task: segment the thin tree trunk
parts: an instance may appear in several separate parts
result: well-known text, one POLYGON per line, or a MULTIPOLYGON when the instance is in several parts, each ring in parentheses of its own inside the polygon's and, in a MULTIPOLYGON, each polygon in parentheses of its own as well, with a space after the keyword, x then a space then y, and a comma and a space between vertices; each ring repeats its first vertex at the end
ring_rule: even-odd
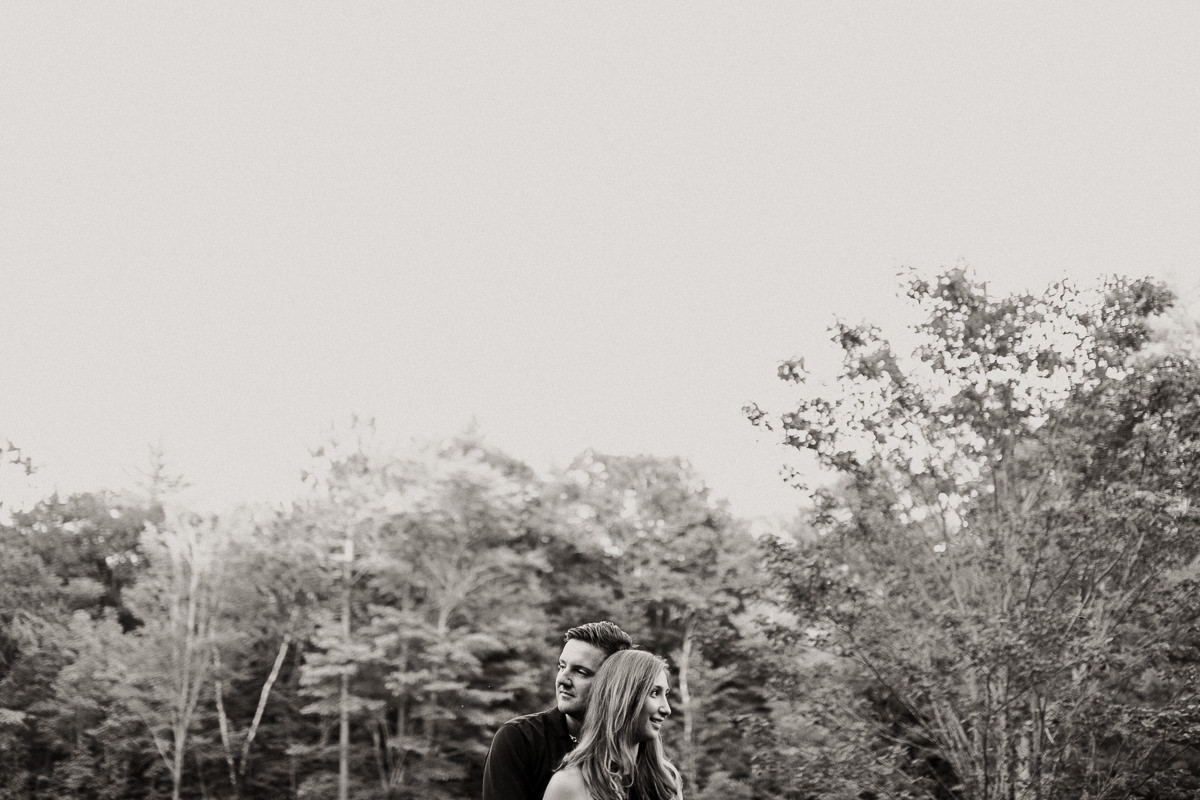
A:
POLYGON ((390 795, 387 751, 388 747, 386 725, 386 711, 381 722, 367 726, 372 739, 373 751, 375 758, 379 783, 385 797, 390 795))
POLYGON ((1031 732, 1030 737, 1029 776, 1032 800, 1042 800, 1043 775, 1044 727, 1044 714, 1042 697, 1040 691, 1031 691, 1030 706, 1031 732))
POLYGON ((172 800, 181 800, 181 784, 184 755, 183 747, 179 737, 177 736, 173 755, 172 772, 172 800))
POLYGON ((229 774, 230 789, 234 798, 240 797, 240 786, 246 772, 250 748, 259 728, 271 690, 278 677, 290 646, 292 635, 289 631, 284 635, 271 670, 261 689, 258 704, 252 721, 239 752, 235 755, 232 740, 231 728, 224 702, 224 682, 219 676, 221 669, 220 651, 214 647, 214 666, 218 674, 214 681, 214 691, 220 735, 229 774))
POLYGON ((173 722, 174 743, 172 777, 173 788, 172 795, 173 800, 181 800, 182 771, 185 759, 188 730, 194 705, 192 699, 195 677, 192 673, 194 664, 197 629, 200 582, 200 570, 195 553, 196 548, 193 541, 191 558, 177 561, 175 569, 181 569, 184 562, 189 564, 188 589, 186 601, 186 615, 179 648, 179 660, 176 667, 179 671, 179 689, 173 722))
MULTIPOLYGON (((392 756, 392 768, 390 778, 390 784, 397 788, 403 785, 406 778, 407 754, 405 747, 408 734, 406 696, 400 696, 397 704, 394 743, 396 752, 392 756)), ((401 646, 398 668, 403 671, 408 671, 410 660, 410 644, 408 638, 403 638, 401 646)), ((407 609, 407 602, 402 606, 407 609)))
POLYGON ((230 728, 226 711, 223 700, 223 681, 219 676, 221 667, 219 651, 214 647, 214 664, 219 674, 214 680, 214 687, 215 701, 218 713, 218 720, 220 736, 227 765, 231 792, 234 798, 239 797, 238 770, 231 740, 230 728))
MULTIPOLYGON (((285 633, 272 668, 262 688, 254 716, 241 750, 239 769, 239 775, 244 776, 247 766, 249 752, 251 745, 255 738, 262 719, 269 696, 278 677, 286 657, 292 638, 289 620, 289 631, 285 633)), ((294 610, 291 616, 295 617, 294 610)))
MULTIPOLYGON (((338 795, 339 800, 349 800, 349 665, 344 665, 340 682, 339 735, 339 772, 338 795)), ((353 542, 348 532, 344 541, 344 585, 342 601, 342 631, 346 645, 350 644, 351 630, 351 561, 353 557, 353 542)))
POLYGON ((698 710, 690 689, 690 666, 693 653, 695 629, 694 621, 690 618, 685 624, 678 662, 678 685, 679 703, 683 711, 683 757, 682 762, 685 784, 695 790, 697 778, 697 765, 695 735, 695 719, 698 710))

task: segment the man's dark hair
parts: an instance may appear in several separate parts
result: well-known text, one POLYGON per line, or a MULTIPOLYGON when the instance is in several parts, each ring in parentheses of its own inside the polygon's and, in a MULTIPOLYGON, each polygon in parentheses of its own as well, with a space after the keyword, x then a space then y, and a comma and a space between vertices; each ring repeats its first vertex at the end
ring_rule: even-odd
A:
POLYGON ((634 649, 634 643, 630 635, 613 623, 608 621, 597 621, 571 628, 564 634, 564 641, 577 640, 596 647, 605 652, 607 657, 620 650, 634 649))

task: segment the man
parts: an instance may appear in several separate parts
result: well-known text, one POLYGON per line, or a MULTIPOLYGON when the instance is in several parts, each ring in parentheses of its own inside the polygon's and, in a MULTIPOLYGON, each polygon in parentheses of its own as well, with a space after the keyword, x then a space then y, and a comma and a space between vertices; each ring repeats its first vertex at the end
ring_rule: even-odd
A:
POLYGON ((614 652, 633 648, 633 642, 630 636, 613 623, 601 620, 576 627, 566 631, 555 680, 556 706, 546 711, 515 718, 503 724, 494 736, 485 764, 483 784, 483 800, 541 800, 552 773, 566 753, 573 749, 587 708, 590 685, 601 664, 614 652))

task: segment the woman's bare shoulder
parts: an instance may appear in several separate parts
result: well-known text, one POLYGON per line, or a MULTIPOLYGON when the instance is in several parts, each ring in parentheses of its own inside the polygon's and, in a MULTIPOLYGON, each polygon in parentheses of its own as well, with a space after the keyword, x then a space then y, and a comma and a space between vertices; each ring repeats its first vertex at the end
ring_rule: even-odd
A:
POLYGON ((543 796, 543 800, 590 800, 581 770, 573 766, 556 772, 552 776, 543 796))

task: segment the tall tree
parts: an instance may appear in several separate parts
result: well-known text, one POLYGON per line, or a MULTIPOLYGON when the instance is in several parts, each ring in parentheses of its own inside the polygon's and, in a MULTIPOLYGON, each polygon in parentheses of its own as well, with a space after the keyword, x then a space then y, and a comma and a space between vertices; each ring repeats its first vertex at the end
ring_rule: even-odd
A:
MULTIPOLYGON (((295 648, 310 634, 312 623, 310 617, 317 600, 314 593, 322 579, 309 544, 276 515, 267 515, 262 523, 250 518, 233 529, 241 534, 230 539, 226 556, 226 588, 220 610, 223 634, 213 642, 213 696, 220 747, 232 797, 239 798, 256 783, 284 778, 272 760, 283 761, 286 748, 274 742, 273 758, 259 760, 269 775, 251 775, 251 757, 263 731, 270 730, 274 709, 286 715, 288 704, 280 699, 278 690, 294 677, 295 648)), ((268 738, 280 739, 278 735, 268 732, 268 738)))
POLYGON ((32 796, 39 776, 48 769, 52 754, 45 740, 38 732, 38 706, 53 697, 52 682, 63 661, 61 650, 67 610, 60 584, 34 551, 23 532, 4 526, 0 530, 0 767, 0 798, 23 798, 32 796))
MULTIPOLYGON (((1134 682, 1151 667, 1145 658, 1184 617, 1154 628, 1144 625, 1145 605, 1177 594, 1170 572, 1186 568, 1196 554, 1196 517, 1182 500, 1197 488, 1190 465, 1200 430, 1186 391, 1200 388, 1196 366, 1190 359, 1146 351, 1153 319, 1172 302, 1169 290, 1148 280, 1113 279, 1092 292, 1057 283, 1044 294, 995 297, 961 269, 926 280, 910 274, 906 292, 925 316, 914 332, 920 342, 912 357, 902 356, 871 326, 838 325, 833 334, 844 355, 838 390, 810 391, 789 411, 774 415, 750 406, 751 421, 778 431, 788 445, 810 453, 842 480, 836 489, 817 491, 818 519, 829 534, 804 552, 783 552, 778 563, 789 606, 823 634, 831 650, 856 660, 883 693, 877 730, 897 763, 932 796, 981 798, 1123 797, 1172 758, 1158 740, 1127 724, 1138 710, 1121 704, 1118 684, 1134 682)), ((808 378, 799 360, 782 365, 780 376, 804 388, 808 378)), ((1173 701, 1195 696, 1175 682, 1173 701)))
POLYGON ((145 796, 150 792, 146 773, 153 762, 145 747, 145 726, 118 701, 127 676, 117 656, 123 652, 128 640, 112 614, 96 619, 83 610, 75 612, 66 629, 62 643, 63 667, 53 678, 53 701, 41 704, 39 723, 55 750, 56 760, 53 770, 44 783, 46 790, 43 796, 84 800, 123 800, 145 796))
MULTIPOLYGON (((74 495, 62 501, 57 495, 8 514, 9 523, 0 527, 0 629, 0 738, 13 737, 0 744, 9 761, 0 783, 21 797, 36 797, 47 785, 61 788, 60 777, 71 767, 86 785, 91 746, 84 732, 93 719, 81 710, 89 703, 62 681, 62 672, 72 669, 89 625, 110 625, 114 613, 123 614, 122 589, 133 581, 138 569, 137 544, 143 513, 133 504, 119 501, 107 493, 74 495), (66 736, 64 727, 75 732, 66 736)), ((32 465, 22 457, 19 468, 28 471, 32 465)))
POLYGON ((142 720, 153 746, 170 777, 173 800, 180 800, 187 755, 202 696, 210 688, 213 666, 213 649, 219 636, 220 606, 224 592, 224 561, 230 534, 218 518, 180 512, 168 514, 165 525, 149 527, 143 543, 151 566, 130 593, 130 605, 143 624, 128 635, 123 652, 114 656, 127 677, 121 693, 125 706, 142 720))
MULTIPOLYGON (((525 501, 534 496, 531 472, 467 435, 419 452, 399 454, 373 448, 368 436, 345 448, 327 447, 321 453, 327 460, 312 503, 303 510, 315 537, 325 536, 325 550, 350 559, 336 561, 340 576, 331 568, 328 597, 336 602, 319 619, 313 651, 307 654, 302 678, 313 701, 306 709, 327 719, 337 714, 370 740, 370 748, 355 751, 373 755, 376 791, 386 798, 453 797, 469 791, 486 748, 486 736, 495 722, 495 707, 505 705, 524 684, 510 664, 537 629, 536 560, 520 555, 528 536, 525 501)), ((363 782, 369 762, 340 759, 363 782)))
POLYGON ((106 609, 113 609, 126 630, 135 626, 137 621, 123 603, 122 591, 133 583, 145 563, 141 537, 146 524, 152 520, 155 511, 133 499, 106 492, 77 493, 63 499, 56 494, 35 503, 29 509, 12 512, 13 525, 23 533, 32 548, 63 583, 94 587, 94 605, 88 610, 97 617, 106 609))

